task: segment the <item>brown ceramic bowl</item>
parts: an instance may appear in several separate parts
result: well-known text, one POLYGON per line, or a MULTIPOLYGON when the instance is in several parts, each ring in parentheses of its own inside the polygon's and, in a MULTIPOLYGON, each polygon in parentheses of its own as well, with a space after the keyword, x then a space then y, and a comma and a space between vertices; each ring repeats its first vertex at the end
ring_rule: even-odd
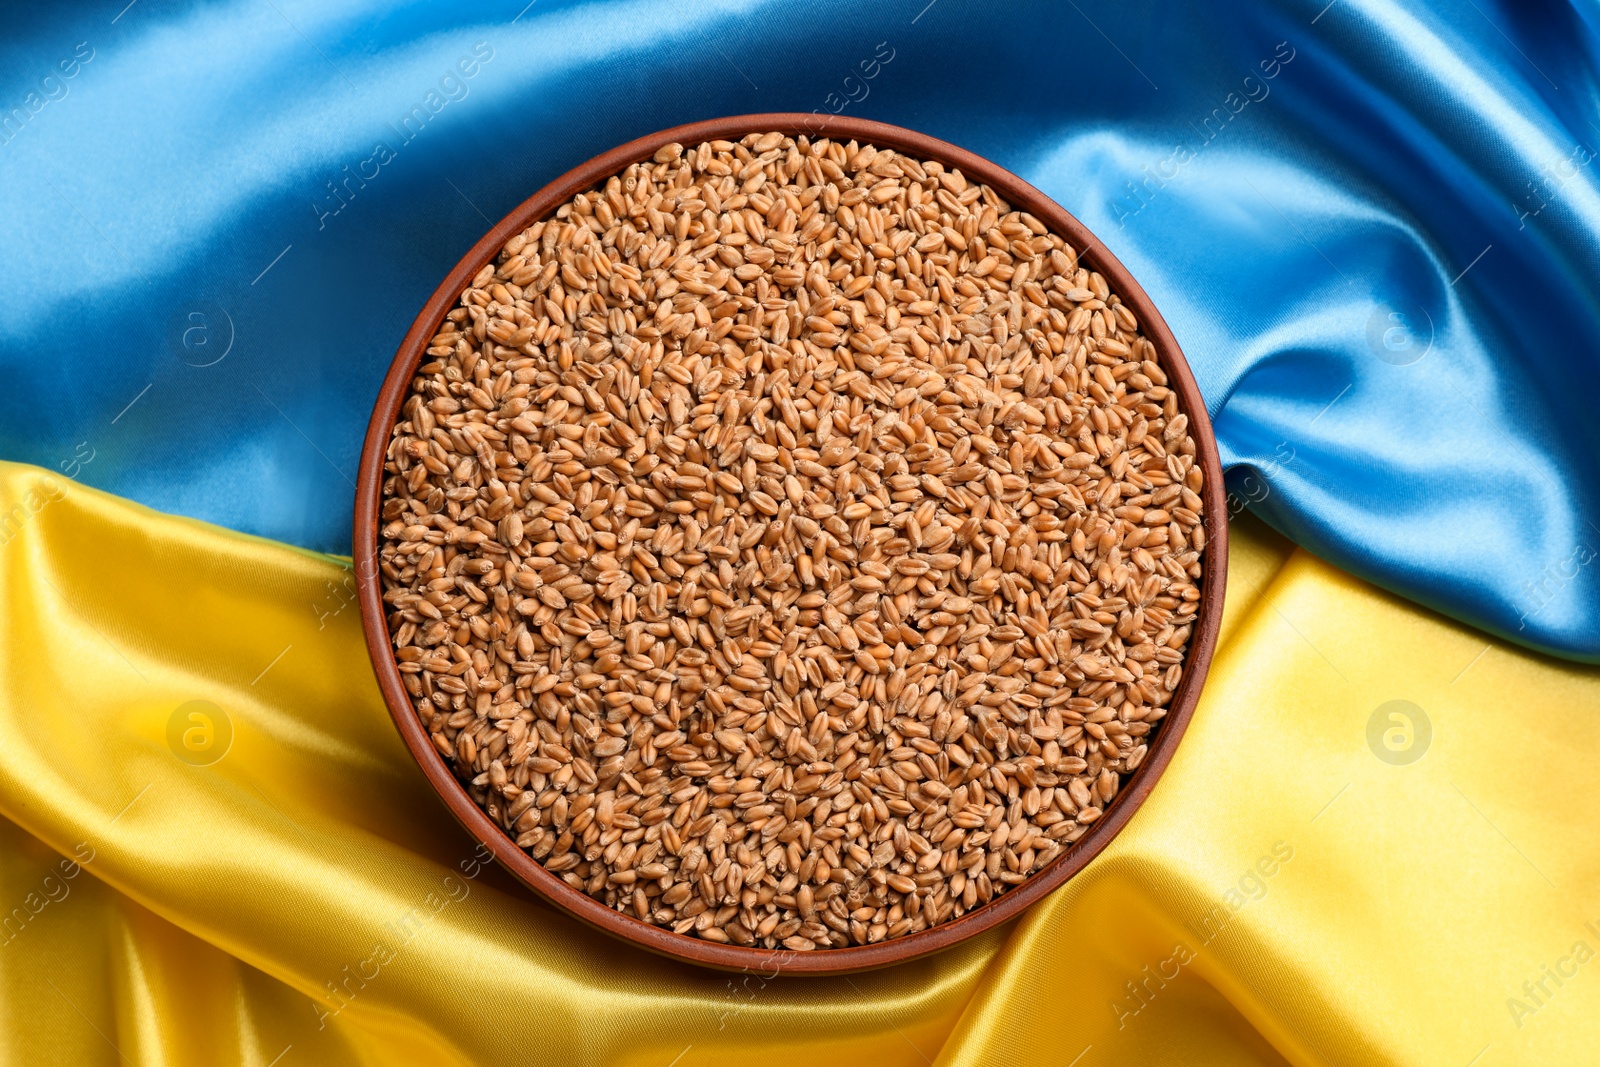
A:
POLYGON ((444 803, 473 836, 486 845, 500 864, 536 892, 579 919, 640 948, 713 968, 801 974, 838 974, 885 966, 937 951, 1015 917, 1084 868, 1127 824, 1169 763, 1195 709, 1215 646, 1222 613, 1227 557, 1226 516, 1222 472, 1213 433, 1200 392, 1172 334, 1139 283, 1078 220, 1016 175, 970 152, 911 130, 861 119, 788 113, 720 118, 661 131, 612 149, 561 176, 514 209, 472 247, 434 292, 404 338, 380 390, 364 443, 355 508, 353 550, 365 637, 381 690, 402 737, 444 803), (1204 475, 1206 549, 1201 602, 1181 684, 1143 762, 1093 828, 1064 854, 1025 882, 962 917, 895 940, 863 946, 800 953, 713 943, 644 923, 571 888, 529 856, 475 804, 435 748, 413 710, 394 657, 382 603, 377 558, 384 455, 411 380, 431 337, 475 274, 494 259, 509 238, 570 199, 674 141, 687 145, 769 131, 856 140, 957 167, 969 178, 988 184, 1013 206, 1028 211, 1076 247, 1138 317, 1186 411, 1204 475))

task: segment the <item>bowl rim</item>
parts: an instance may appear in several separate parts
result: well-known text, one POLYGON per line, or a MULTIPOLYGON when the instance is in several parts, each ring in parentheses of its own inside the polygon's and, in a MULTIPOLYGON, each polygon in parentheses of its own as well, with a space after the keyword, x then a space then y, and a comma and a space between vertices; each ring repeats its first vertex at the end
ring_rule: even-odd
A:
POLYGON ((1221 622, 1227 563, 1227 517, 1221 465, 1206 406, 1178 343, 1144 289, 1084 224, 1022 178, 974 153, 913 130, 861 118, 800 113, 771 113, 722 117, 669 128, 633 140, 594 157, 553 180, 507 214, 470 248, 429 297, 402 341, 379 390, 362 449, 354 512, 352 553, 365 640, 381 692, 402 739, 448 809, 506 870, 549 902, 592 927, 657 954, 721 970, 777 974, 845 974, 886 966, 937 952, 1013 918, 1084 869, 1130 821, 1168 765, 1192 717, 1214 653, 1221 622), (687 145, 769 131, 873 144, 960 169, 968 178, 988 185, 1016 209, 1027 211, 1069 242, 1136 315, 1186 413, 1205 481, 1202 493, 1206 538, 1200 602, 1181 681, 1143 762, 1089 832, 1044 869, 962 917, 896 939, 863 946, 806 951, 754 948, 707 941, 648 924, 570 887, 526 853, 476 805, 433 744, 414 711, 394 657, 382 602, 377 560, 383 467, 391 436, 413 376, 437 327, 479 270, 494 260, 508 239, 572 198, 673 142, 687 145))

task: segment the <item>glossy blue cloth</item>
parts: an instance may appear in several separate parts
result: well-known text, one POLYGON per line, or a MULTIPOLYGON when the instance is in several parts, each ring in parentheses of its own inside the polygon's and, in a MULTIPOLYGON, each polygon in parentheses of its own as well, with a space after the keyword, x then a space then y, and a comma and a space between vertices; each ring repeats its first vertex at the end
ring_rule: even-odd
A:
POLYGON ((1565 656, 1600 659, 1600 550, 1595 279, 1600 273, 1600 189, 1595 180, 1595 12, 1549 3, 1246 2, 1218 7, 895 0, 879 4, 505 0, 467 16, 450 3, 277 0, 172 7, 119 0, 88 10, 15 5, 1 14, 0 305, 0 456, 42 464, 151 505, 320 549, 346 549, 357 452, 373 395, 397 343, 435 282, 487 226, 548 179, 618 141, 692 119, 739 112, 832 109, 915 127, 981 152, 1022 174, 1082 218, 1144 282, 1182 342, 1208 400, 1237 496, 1302 544, 1359 575, 1498 634, 1565 656))

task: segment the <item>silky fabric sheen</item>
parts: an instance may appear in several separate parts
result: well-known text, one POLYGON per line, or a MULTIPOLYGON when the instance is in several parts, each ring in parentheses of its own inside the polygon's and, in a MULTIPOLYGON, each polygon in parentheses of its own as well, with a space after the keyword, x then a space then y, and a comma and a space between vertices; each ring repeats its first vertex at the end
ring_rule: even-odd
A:
POLYGON ((309 1064, 882 1064, 1464 1064, 1488 1047, 1496 1065, 1592 1063, 1600 963, 1573 960, 1577 941, 1600 950, 1600 851, 1583 798, 1600 789, 1600 675, 1484 638, 1344 575, 1248 519, 1234 529, 1223 639, 1198 711, 1163 779, 1122 833, 1077 877, 1014 923, 931 958, 844 979, 732 976, 660 959, 588 930, 484 863, 403 748, 371 679, 355 607, 338 607, 349 571, 340 561, 144 509, 28 467, 0 463, 0 589, 6 620, 0 642, 0 1059, 18 1063, 222 1065, 309 1064), (1400 766, 1367 741, 1372 712, 1396 698, 1413 702, 1432 725, 1420 760, 1400 766), (231 743, 198 758, 171 726, 194 701, 210 701, 212 729, 231 724, 231 743))
POLYGON ((1239 501, 1324 558, 1403 595, 1514 641, 1576 659, 1600 659, 1599 449, 1594 278, 1600 273, 1600 190, 1595 175, 1594 4, 1255 0, 1228 5, 997 3, 903 0, 883 4, 506 0, 472 16, 445 2, 239 1, 214 5, 10 8, 0 13, 0 108, 23 107, 0 134, 0 252, 9 268, 0 280, 0 456, 37 463, 159 508, 322 550, 347 551, 357 451, 378 385, 402 334, 438 280, 493 221, 556 175, 621 141, 693 119, 761 111, 843 112, 902 124, 966 146, 1021 174, 1085 221, 1149 289, 1195 367, 1239 501))

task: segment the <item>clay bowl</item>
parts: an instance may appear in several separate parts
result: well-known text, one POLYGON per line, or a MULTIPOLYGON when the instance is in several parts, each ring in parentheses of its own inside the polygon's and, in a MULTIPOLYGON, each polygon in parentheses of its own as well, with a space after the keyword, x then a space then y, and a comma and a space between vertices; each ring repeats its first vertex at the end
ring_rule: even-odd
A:
POLYGON ((378 395, 363 448, 355 506, 353 549, 363 626, 377 680, 400 734, 445 805, 502 866, 536 892, 575 917, 637 947, 680 960, 719 969, 798 974, 839 974, 886 966, 938 951, 1016 917, 1079 872, 1124 828, 1166 769, 1195 709, 1216 644, 1222 612, 1227 558, 1226 517, 1222 472, 1214 436, 1200 392, 1175 339, 1140 284, 1079 221, 1021 178, 970 152, 908 129, 861 119, 786 113, 720 118, 661 131, 614 148, 565 173, 513 210, 477 242, 438 286, 404 338, 378 395), (713 943, 647 924, 569 887, 527 854, 475 804, 434 747, 412 709, 394 658, 382 603, 377 560, 384 455, 410 382, 431 337, 475 274, 494 259, 507 239, 565 202, 674 141, 690 146, 712 139, 736 140, 749 133, 770 131, 869 143, 960 168, 967 177, 988 184, 1015 207, 1031 213, 1072 244, 1135 312, 1187 414, 1204 474, 1205 530, 1208 538, 1201 600, 1180 686, 1144 760, 1092 830, 1054 862, 1024 882, 962 917, 895 940, 857 947, 798 952, 713 943))

